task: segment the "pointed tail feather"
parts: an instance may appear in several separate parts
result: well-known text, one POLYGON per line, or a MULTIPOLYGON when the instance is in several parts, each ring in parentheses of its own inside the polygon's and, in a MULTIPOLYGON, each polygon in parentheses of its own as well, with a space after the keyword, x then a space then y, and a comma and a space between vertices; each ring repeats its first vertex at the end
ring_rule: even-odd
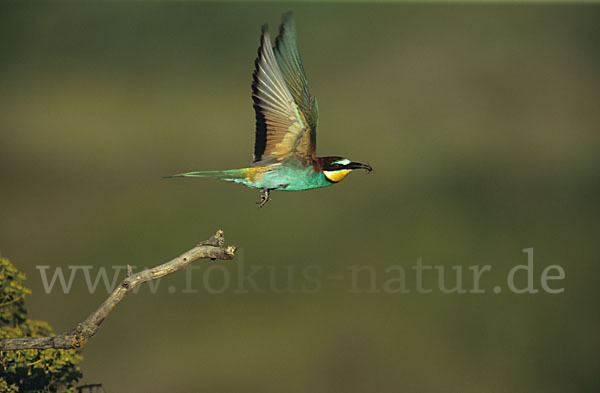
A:
POLYGON ((192 172, 167 176, 164 178, 187 177, 197 177, 214 178, 227 181, 234 181, 247 178, 241 169, 234 169, 232 170, 204 171, 192 172))

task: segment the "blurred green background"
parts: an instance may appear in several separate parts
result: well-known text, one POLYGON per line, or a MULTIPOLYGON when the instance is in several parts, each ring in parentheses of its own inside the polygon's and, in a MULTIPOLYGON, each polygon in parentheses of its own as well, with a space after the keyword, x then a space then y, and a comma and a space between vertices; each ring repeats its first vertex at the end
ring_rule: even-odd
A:
MULTIPOLYGON (((107 392, 597 392, 600 388, 598 327, 600 152, 599 112, 600 94, 600 9, 596 6, 502 6, 446 5, 122 3, 14 3, 0 5, 0 252, 28 275, 30 317, 49 321, 58 332, 73 328, 106 298, 106 289, 90 295, 80 271, 68 295, 57 289, 46 295, 36 266, 94 265, 94 269, 119 265, 151 266, 164 262, 223 228, 228 243, 241 247, 239 258, 205 274, 206 262, 191 276, 197 293, 183 293, 187 275, 182 271, 161 280, 155 295, 146 287, 125 299, 83 351, 84 383, 102 382, 107 392), (252 160, 254 118, 250 97, 250 81, 262 23, 269 22, 274 33, 283 11, 295 11, 300 47, 313 94, 320 100, 319 155, 343 155, 375 166, 373 175, 354 174, 337 186, 309 192, 275 193, 267 207, 257 210, 258 191, 206 179, 161 179, 166 175, 185 171, 244 167, 252 160), (492 265, 480 283, 485 294, 418 294, 410 268, 421 257, 425 265, 462 266, 464 287, 470 288, 470 265, 492 265), (562 294, 493 294, 495 284, 505 289, 509 268, 527 262, 522 248, 535 248, 535 286, 545 266, 562 265, 567 278, 551 285, 566 288, 562 294), (372 265, 381 290, 391 264, 406 268, 409 294, 351 293, 350 266, 372 265), (273 270, 278 286, 286 286, 287 269, 292 269, 296 288, 314 286, 301 275, 310 265, 320 269, 321 288, 313 293, 276 293, 269 287, 273 270), (265 293, 236 293, 240 265, 247 274, 254 265, 262 270, 254 276, 265 293), (202 287, 222 288, 225 273, 232 280, 222 293, 211 293, 202 287), (342 280, 327 280, 328 275, 343 275, 342 280)), ((436 288, 437 275, 426 271, 425 287, 436 288)), ((360 287, 368 290, 368 280, 361 276, 360 287)))

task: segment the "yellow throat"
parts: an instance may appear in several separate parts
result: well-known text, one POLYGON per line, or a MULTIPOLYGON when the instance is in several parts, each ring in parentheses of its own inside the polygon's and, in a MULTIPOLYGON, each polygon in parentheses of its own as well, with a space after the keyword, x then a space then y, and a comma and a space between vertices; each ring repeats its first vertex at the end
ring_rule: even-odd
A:
POLYGON ((328 171, 323 171, 323 173, 327 179, 333 182, 338 182, 344 179, 351 171, 350 169, 346 169, 348 170, 328 171))

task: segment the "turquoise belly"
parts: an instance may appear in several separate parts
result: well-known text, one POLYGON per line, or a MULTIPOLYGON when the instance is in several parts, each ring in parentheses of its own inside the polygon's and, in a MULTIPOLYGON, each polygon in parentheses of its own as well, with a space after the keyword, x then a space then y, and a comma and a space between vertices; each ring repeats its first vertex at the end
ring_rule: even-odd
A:
POLYGON ((253 188, 266 188, 275 190, 290 191, 296 191, 312 189, 324 187, 331 185, 332 183, 326 179, 322 173, 315 172, 312 167, 306 168, 282 165, 278 165, 271 170, 264 173, 262 179, 257 179, 253 182, 249 182, 244 179, 234 180, 237 182, 253 188))

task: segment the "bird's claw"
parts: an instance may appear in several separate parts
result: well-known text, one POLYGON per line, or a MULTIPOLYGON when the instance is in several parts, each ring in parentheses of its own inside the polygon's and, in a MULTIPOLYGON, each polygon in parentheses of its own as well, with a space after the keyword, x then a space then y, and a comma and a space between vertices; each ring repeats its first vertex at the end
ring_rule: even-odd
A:
POLYGON ((262 192, 260 196, 260 200, 257 203, 258 207, 260 208, 264 206, 270 199, 270 189, 262 189, 262 192))

